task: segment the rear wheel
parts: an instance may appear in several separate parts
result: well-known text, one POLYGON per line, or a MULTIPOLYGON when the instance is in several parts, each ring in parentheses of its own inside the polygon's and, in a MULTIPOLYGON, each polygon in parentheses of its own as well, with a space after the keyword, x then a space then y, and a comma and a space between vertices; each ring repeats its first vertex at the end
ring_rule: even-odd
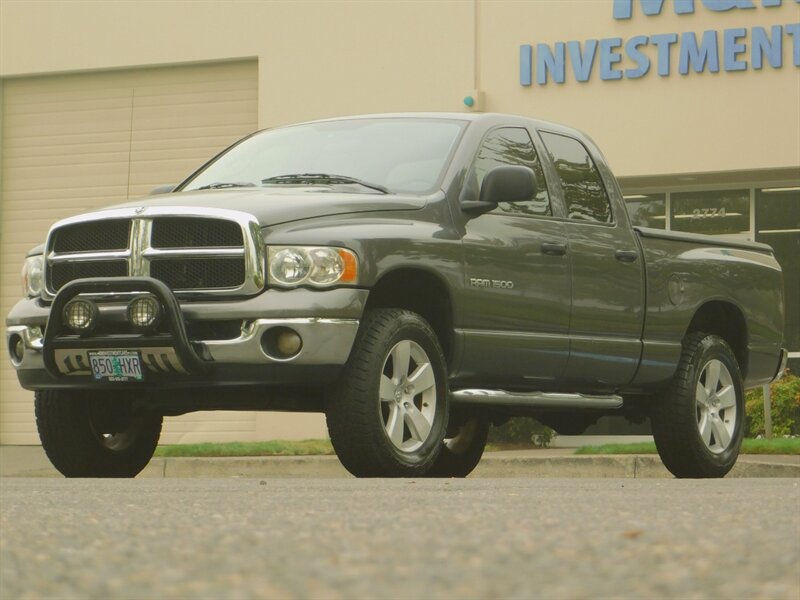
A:
POLYGON ((660 398, 653 407, 651 418, 655 442, 663 463, 674 476, 684 478, 699 478, 722 477, 729 472, 737 460, 743 435, 744 409, 744 395, 740 370, 734 354, 726 342, 718 336, 698 332, 690 334, 684 341, 681 359, 669 391, 660 398))
POLYGON ((363 320, 350 357, 335 391, 326 401, 326 415, 331 442, 340 460, 347 470, 359 477, 414 477, 424 475, 434 463, 440 451, 448 416, 446 371, 444 357, 435 333, 422 317, 410 311, 397 309, 378 309, 368 312, 363 320))
POLYGON ((151 412, 135 408, 131 400, 124 398, 102 398, 85 391, 48 390, 36 392, 35 407, 37 426, 43 447, 48 457, 57 470, 67 477, 133 477, 141 471, 151 459, 159 440, 162 424, 162 417, 151 412))
POLYGON ((434 477, 452 477, 463 478, 470 474, 479 463, 482 457, 487 441, 490 424, 487 419, 475 416, 467 419, 458 426, 452 437, 445 438, 439 455, 435 463, 427 475, 434 477))

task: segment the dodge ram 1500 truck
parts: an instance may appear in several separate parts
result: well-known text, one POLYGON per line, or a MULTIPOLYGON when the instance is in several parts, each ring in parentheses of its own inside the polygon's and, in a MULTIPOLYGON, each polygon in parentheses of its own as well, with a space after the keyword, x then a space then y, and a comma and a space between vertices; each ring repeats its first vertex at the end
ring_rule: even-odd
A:
POLYGON ((134 476, 148 463, 158 442, 163 416, 217 409, 325 412, 332 444, 343 465, 356 476, 466 476, 481 459, 490 425, 517 415, 531 415, 562 433, 578 434, 600 416, 619 414, 635 421, 649 417, 663 464, 677 477, 722 477, 735 465, 743 433, 745 388, 771 382, 784 368, 782 274, 769 246, 631 226, 617 182, 596 145, 575 129, 522 117, 491 114, 398 114, 341 118, 282 127, 253 134, 219 154, 168 193, 58 221, 43 244, 29 253, 23 269, 25 296, 6 318, 9 353, 22 387, 34 391, 36 419, 43 447, 55 467, 66 476, 134 476))

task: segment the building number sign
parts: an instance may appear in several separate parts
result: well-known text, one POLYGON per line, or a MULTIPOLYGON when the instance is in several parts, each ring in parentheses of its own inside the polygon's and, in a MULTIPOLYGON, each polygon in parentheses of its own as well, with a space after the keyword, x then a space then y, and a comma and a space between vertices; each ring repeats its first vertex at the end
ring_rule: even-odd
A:
POLYGON ((726 211, 724 206, 719 208, 697 208, 693 209, 692 214, 692 220, 700 219, 717 218, 724 218, 726 215, 726 211))

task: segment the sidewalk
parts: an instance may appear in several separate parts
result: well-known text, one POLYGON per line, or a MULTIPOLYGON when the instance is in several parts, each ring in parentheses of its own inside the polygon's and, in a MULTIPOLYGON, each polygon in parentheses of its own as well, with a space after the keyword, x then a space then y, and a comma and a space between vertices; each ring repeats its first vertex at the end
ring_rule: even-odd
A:
MULTIPOLYGON (((553 449, 493 452, 486 453, 472 476, 485 478, 500 477, 610 478, 672 478, 656 455, 574 455, 572 449, 553 449)), ((205 478, 244 477, 280 478, 349 477, 335 456, 299 456, 292 457, 160 458, 154 458, 139 477, 174 478, 188 477, 205 478)), ((59 473, 52 467, 40 446, 0 446, 0 477, 60 477, 59 473)), ((800 455, 742 455, 728 477, 800 477, 800 455)))

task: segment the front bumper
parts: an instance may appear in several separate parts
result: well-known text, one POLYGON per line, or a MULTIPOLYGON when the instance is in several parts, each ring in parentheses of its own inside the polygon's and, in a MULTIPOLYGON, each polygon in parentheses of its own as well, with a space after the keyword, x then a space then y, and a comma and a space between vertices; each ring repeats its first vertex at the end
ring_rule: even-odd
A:
MULTIPOLYGON (((346 288, 322 291, 300 289, 287 291, 269 290, 256 297, 236 301, 194 302, 178 302, 168 290, 160 289, 159 294, 168 294, 164 304, 173 302, 174 322, 169 335, 151 336, 122 336, 58 337, 53 322, 47 330, 51 308, 56 315, 65 302, 79 294, 97 294, 97 285, 120 291, 119 281, 84 280, 83 287, 73 289, 49 306, 33 300, 23 300, 16 305, 7 318, 7 343, 21 386, 30 389, 100 386, 105 387, 127 387, 187 388, 226 385, 298 385, 321 384, 335 379, 350 353, 368 294, 366 290, 346 288), (128 383, 94 382, 89 369, 88 352, 101 349, 131 349, 140 351, 147 370, 144 382, 128 383), (190 339, 186 337, 185 326, 220 320, 241 322, 237 336, 224 339, 190 339), (302 348, 292 357, 276 356, 264 342, 265 336, 277 328, 293 330, 302 338, 302 348), (21 360, 14 360, 14 346, 20 342, 24 348, 21 360)), ((112 321, 124 318, 125 304, 112 302, 101 306, 101 316, 112 321)), ((148 291, 155 290, 161 282, 145 281, 148 291)))

